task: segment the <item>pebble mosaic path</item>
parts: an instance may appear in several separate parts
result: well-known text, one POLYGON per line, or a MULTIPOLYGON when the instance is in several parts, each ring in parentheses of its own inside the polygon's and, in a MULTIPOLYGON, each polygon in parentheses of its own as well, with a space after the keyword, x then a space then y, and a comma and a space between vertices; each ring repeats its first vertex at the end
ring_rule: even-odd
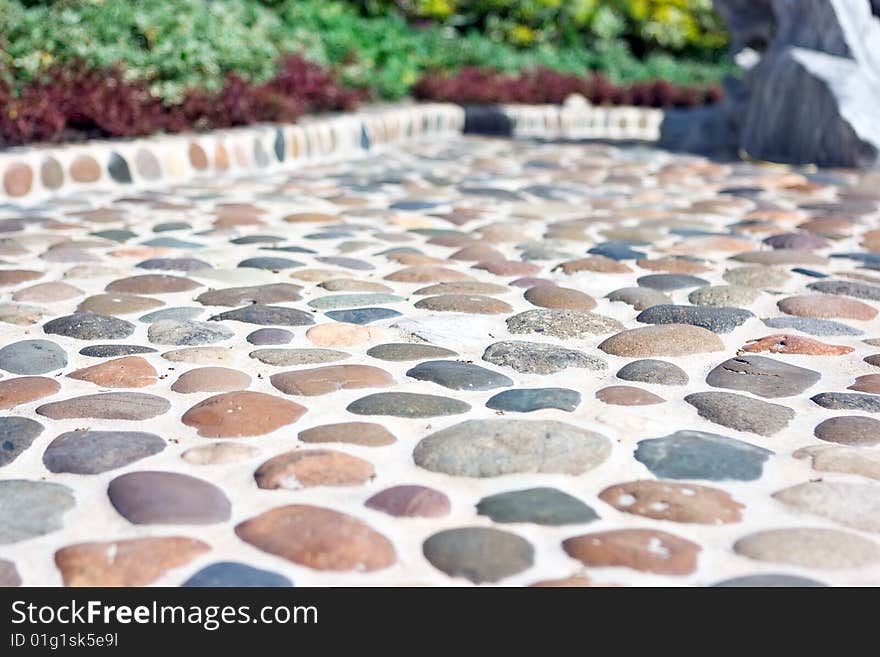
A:
POLYGON ((880 565, 880 176, 843 171, 797 172, 748 164, 721 164, 644 148, 464 138, 409 143, 372 158, 236 179, 207 179, 155 192, 84 192, 32 208, 0 207, 0 585, 544 585, 879 585, 880 565))

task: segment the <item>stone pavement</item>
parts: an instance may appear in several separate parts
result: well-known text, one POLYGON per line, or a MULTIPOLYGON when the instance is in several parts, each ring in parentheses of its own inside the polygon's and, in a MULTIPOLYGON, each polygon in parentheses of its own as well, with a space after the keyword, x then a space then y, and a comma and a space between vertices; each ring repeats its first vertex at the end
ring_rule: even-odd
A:
POLYGON ((0 371, 0 585, 456 585, 474 583, 577 585, 880 584, 880 269, 880 178, 842 170, 804 173, 747 164, 724 165, 643 148, 467 138, 415 142, 366 159, 240 179, 218 178, 128 197, 86 192, 27 210, 6 205, 0 213, 0 371))

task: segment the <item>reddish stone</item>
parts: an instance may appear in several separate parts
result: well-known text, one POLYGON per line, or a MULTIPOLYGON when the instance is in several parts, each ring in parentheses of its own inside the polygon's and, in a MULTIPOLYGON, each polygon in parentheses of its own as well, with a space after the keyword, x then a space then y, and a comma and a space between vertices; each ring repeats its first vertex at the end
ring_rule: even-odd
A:
POLYGON ((608 487, 599 494, 600 499, 620 511, 659 520, 712 525, 734 523, 741 521, 741 510, 745 507, 733 499, 725 491, 705 486, 683 483, 648 480, 623 483, 608 487))
POLYGON ((117 388, 140 388, 157 383, 157 372, 145 359, 139 356, 126 356, 77 370, 68 375, 70 378, 87 381, 102 387, 117 388))
POLYGON ((3 180, 6 193, 12 197, 18 197, 23 196, 29 193, 32 187, 34 175, 30 166, 23 163, 14 163, 8 166, 4 174, 3 180))
POLYGON ((661 397, 650 392, 633 386, 616 385, 601 389, 596 392, 596 398, 608 404, 626 406, 649 405, 663 403, 667 401, 661 397))
POLYGON ((497 259, 480 262, 472 267, 473 269, 484 270, 496 275, 503 276, 524 276, 533 275, 539 272, 541 268, 539 265, 527 262, 512 260, 497 259))
POLYGON ((241 371, 222 367, 205 367, 191 370, 181 375, 171 386, 172 391, 187 394, 199 392, 226 392, 245 389, 249 386, 251 379, 249 375, 241 371))
POLYGON ((396 517, 440 517, 448 515, 450 511, 450 500, 444 493, 431 488, 415 485, 401 485, 383 490, 369 498, 364 504, 369 508, 380 511, 396 517))
POLYGON ((0 381, 0 409, 7 409, 47 397, 56 393, 60 390, 60 384, 54 379, 46 377, 32 376, 24 376, 0 381))
POLYGON ((71 178, 76 182, 83 183, 89 183, 96 182, 101 177, 101 167, 95 158, 87 155, 80 155, 75 158, 71 164, 69 170, 71 178))
POLYGON ((880 374, 869 374, 867 375, 863 375, 856 378, 854 383, 847 388, 861 392, 876 394, 880 394, 880 374))
POLYGON ((363 365, 333 365, 324 367, 286 372, 273 375, 270 378, 272 385, 286 394, 312 396, 326 394, 344 389, 354 389, 392 386, 395 382, 393 378, 387 371, 375 367, 363 365))
POLYGON ((344 422, 317 426, 300 432, 298 436, 299 440, 306 443, 319 443, 338 442, 373 447, 383 446, 391 444, 397 441, 393 434, 380 424, 365 422, 344 422))
POLYGON ((623 529, 580 535, 563 541, 562 547, 568 555, 588 566, 603 567, 622 566, 640 571, 664 575, 685 575, 695 572, 697 565, 697 558, 701 550, 699 545, 669 533, 657 530, 645 529, 623 529))
POLYGON ((876 309, 862 302, 841 296, 829 294, 808 294, 781 299, 777 305, 782 312, 791 315, 816 318, 832 318, 849 319, 865 321, 873 319, 879 313, 876 309))
POLYGON ((202 171, 208 168, 208 160, 207 155, 202 147, 195 142, 191 142, 188 149, 188 155, 191 165, 197 170, 202 171))
POLYGON ((751 340, 740 349, 739 353, 747 352, 754 353, 763 352, 804 355, 841 355, 851 353, 855 349, 847 346, 827 344, 814 339, 795 335, 775 334, 758 339, 751 340))
POLYGON ((317 486, 351 486, 364 484, 375 476, 373 465, 362 459, 337 451, 320 449, 316 450, 297 450, 280 454, 263 463, 253 475, 260 489, 277 489, 282 488, 291 490, 317 486))
POLYGON ((294 423, 307 411, 305 407, 285 399, 264 393, 248 391, 241 391, 221 394, 210 397, 190 408, 181 418, 183 424, 196 428, 201 436, 215 438, 230 438, 261 435, 270 433, 283 426, 294 423))

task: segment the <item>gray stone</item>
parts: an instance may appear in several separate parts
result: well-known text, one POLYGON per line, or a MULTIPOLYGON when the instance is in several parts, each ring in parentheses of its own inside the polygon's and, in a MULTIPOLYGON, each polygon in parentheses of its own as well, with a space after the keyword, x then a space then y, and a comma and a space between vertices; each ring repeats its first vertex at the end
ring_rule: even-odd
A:
POLYGON ((132 524, 194 524, 198 525, 219 523, 229 519, 231 512, 230 502, 218 487, 201 479, 178 473, 154 471, 137 471, 118 476, 108 484, 107 494, 112 506, 132 524))
POLYGON ((716 587, 737 587, 758 588, 781 587, 794 587, 798 588, 811 587, 824 587, 828 585, 816 580, 799 576, 783 574, 769 573, 762 573, 753 575, 741 576, 724 580, 716 583, 711 586, 716 587))
POLYGON ((700 431, 682 430, 665 437, 640 441, 634 455, 637 461, 643 463, 656 477, 674 479, 700 479, 714 481, 734 480, 749 481, 761 478, 764 463, 773 452, 729 437, 700 431))
POLYGON ((689 306, 665 304, 650 307, 643 311, 636 317, 636 321, 649 324, 688 324, 701 327, 717 333, 729 333, 749 319, 754 317, 753 313, 741 308, 701 306, 689 306))
POLYGON ((304 326, 314 324, 314 320, 311 314, 301 310, 284 307, 258 304, 247 306, 209 317, 210 321, 223 321, 228 320, 260 325, 304 326))
POLYGON ((160 452, 165 448, 165 442, 157 435, 143 432, 100 431, 85 430, 87 431, 71 431, 60 435, 50 443, 43 455, 43 463, 49 471, 58 473, 65 472, 77 474, 96 474, 121 467, 160 452))
POLYGON ((334 362, 351 357, 348 353, 336 350, 316 348, 299 348, 297 349, 258 349, 249 353, 249 357, 269 365, 278 366, 287 366, 317 364, 334 362))
POLYGON ((455 415, 467 412, 472 408, 468 403, 447 397, 417 393, 401 392, 388 392, 368 395, 353 402, 346 408, 349 412, 360 415, 378 415, 411 418, 422 418, 455 415))
POLYGON ((739 394, 719 392, 700 392, 687 395, 685 401, 695 407, 700 415, 710 421, 723 426, 764 436, 771 436, 784 429, 795 416, 795 412, 788 407, 759 400, 739 394))
POLYGON ((203 309, 195 307, 175 307, 158 310, 144 315, 139 318, 139 321, 146 323, 152 323, 163 320, 171 320, 182 321, 193 320, 203 313, 203 309))
POLYGON ((0 417, 0 468, 12 462, 22 453, 30 447, 34 440, 44 429, 43 425, 31 419, 22 417, 0 417))
POLYGON ((40 481, 7 479, 0 482, 0 545, 14 543, 44 535, 62 528, 64 514, 76 505, 71 489, 63 485, 40 481))
POLYGON ((460 361, 442 360, 434 360, 421 363, 407 371, 405 375, 418 380, 429 381, 454 390, 486 390, 513 385, 513 381, 509 377, 474 364, 460 361))
POLYGON ((791 275, 786 270, 776 267, 760 265, 749 265, 727 270, 723 273, 723 278, 728 284, 759 289, 778 289, 785 285, 791 275))
POLYGON ((284 329, 272 328, 258 329, 249 334, 246 339, 250 343, 256 345, 271 345, 288 344, 294 337, 293 333, 284 329))
POLYGON ((709 372, 706 381, 710 386, 750 392, 761 397, 768 398, 786 397, 800 394, 820 380, 821 376, 818 372, 766 357, 753 355, 743 355, 725 361, 709 372))
POLYGON ((705 286, 709 285, 709 281, 695 276, 685 274, 665 273, 659 274, 652 274, 640 277, 636 281, 639 286, 662 291, 671 291, 682 289, 705 286))
POLYGON ((825 392, 814 396, 810 399, 820 406, 829 409, 863 411, 874 413, 880 413, 880 396, 866 394, 850 393, 825 392))
POLYGON ((496 419, 483 420, 468 420, 434 433, 421 440, 413 451, 415 463, 425 469, 457 476, 478 477, 490 477, 518 473, 554 473, 578 475, 588 471, 605 461, 612 450, 608 439, 596 433, 563 422, 496 419))
POLYGON ((861 416, 840 416, 826 419, 815 427, 814 434, 819 440, 853 446, 872 446, 880 443, 880 421, 873 418, 861 416))
POLYGON ((480 515, 487 516, 494 522, 503 523, 529 523, 556 526, 587 523, 597 520, 599 516, 590 506, 573 496, 554 488, 533 488, 529 489, 500 493, 483 498, 477 505, 477 510, 480 515))
POLYGON ((129 337, 134 331, 135 325, 125 320, 110 316, 91 313, 78 313, 54 319, 43 325, 44 333, 61 335, 67 337, 84 340, 123 339, 129 337))
POLYGON ((852 533, 830 529, 810 528, 792 528, 760 531, 741 538, 733 546, 736 553, 755 560, 776 563, 783 563, 811 569, 840 569, 863 568, 880 563, 880 544, 852 533))
POLYGON ((700 306, 727 307, 738 307, 750 305, 760 296, 760 291, 751 287, 732 285, 720 285, 700 288, 690 293, 688 299, 692 304, 700 306))
POLYGON ((169 410, 170 402, 165 398, 149 394, 132 392, 113 392, 81 396, 57 402, 48 403, 37 407, 36 413, 52 419, 76 419, 83 418, 129 420, 146 420, 162 414, 169 410))
POLYGON ((151 324, 148 330, 148 338, 151 343, 165 345, 180 345, 193 346, 211 344, 225 340, 235 336, 234 332, 225 326, 195 321, 159 320, 151 324))
POLYGON ((618 371, 616 376, 622 380, 663 385, 686 385, 689 380, 687 373, 676 365, 665 361, 653 359, 645 359, 632 362, 626 365, 618 371))
POLYGON ((29 375, 36 375, 51 372, 65 367, 68 363, 66 353, 56 344, 46 340, 26 340, 6 345, 0 349, 0 369, 16 374, 29 375))
POLYGON ((825 319, 788 316, 763 319, 765 325, 771 328, 784 329, 792 328, 816 336, 855 336, 862 335, 863 331, 837 321, 825 319))
POLYGON ((812 290, 823 293, 848 296, 865 300, 880 301, 880 287, 861 282, 838 280, 822 280, 810 284, 806 286, 812 290))
POLYGON ((528 541, 514 534, 496 529, 479 527, 444 530, 435 534, 426 540, 423 546, 423 552, 426 558, 434 567, 453 577, 463 577, 475 583, 496 582, 504 578, 518 573, 532 566, 534 562, 534 549, 528 541))
POLYGON ((642 287, 630 287, 619 289, 611 292, 605 297, 612 301, 622 302, 631 306, 636 310, 643 310, 658 305, 668 304, 672 301, 669 296, 658 290, 642 287))
POLYGON ((433 358, 454 357, 459 354, 451 350, 433 345, 414 343, 387 343, 372 347, 365 353, 374 358, 387 361, 400 362, 433 358))
POLYGON ((827 518, 844 526, 865 531, 880 532, 880 485, 848 482, 811 481, 778 491, 772 495, 777 500, 797 510, 827 518))
POLYGON ((270 284, 229 288, 218 290, 212 290, 201 294, 195 300, 203 305, 232 307, 250 304, 267 304, 290 301, 295 301, 301 298, 299 292, 302 288, 299 286, 287 283, 270 284))
POLYGON ((539 388, 535 389, 518 389, 506 390, 491 397, 485 407, 496 410, 526 413, 546 409, 556 409, 569 412, 574 411, 581 402, 581 396, 579 392, 564 388, 539 388))
POLYGON ((313 299, 307 303, 310 307, 322 310, 346 309, 361 306, 369 306, 405 302, 404 298, 396 295, 381 293, 366 293, 362 294, 345 294, 324 296, 313 299))
POLYGON ((538 309, 523 312, 508 318, 506 322, 509 332, 515 334, 538 333, 564 339, 582 339, 623 330, 623 325, 617 320, 594 313, 582 311, 547 309, 538 309))
POLYGON ((491 344, 483 354, 482 359, 497 366, 510 367, 517 372, 546 375, 555 373, 570 367, 599 371, 607 368, 607 364, 601 359, 570 348, 549 344, 524 341, 504 341, 491 344))

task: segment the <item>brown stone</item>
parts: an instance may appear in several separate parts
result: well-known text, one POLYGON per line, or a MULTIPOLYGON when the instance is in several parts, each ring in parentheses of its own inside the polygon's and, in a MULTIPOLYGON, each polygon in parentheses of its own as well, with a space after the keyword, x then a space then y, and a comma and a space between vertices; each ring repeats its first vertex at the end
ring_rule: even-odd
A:
POLYGON ((304 212, 302 213, 295 213, 287 215, 282 220, 289 223, 317 223, 340 222, 340 216, 330 214, 313 212, 304 212))
POLYGON ((63 185, 64 179, 64 174, 63 169, 58 160, 53 157, 49 157, 42 162, 40 169, 40 175, 43 186, 51 190, 59 189, 63 185))
POLYGON ((666 400, 659 396, 648 391, 633 386, 615 385, 601 389, 596 392, 596 398, 605 403, 613 405, 630 406, 647 405, 664 403, 666 400))
POLYGON ((161 537, 157 538, 139 538, 109 542, 80 543, 62 548, 55 553, 55 562, 62 576, 64 585, 77 587, 144 586, 154 582, 171 569, 182 567, 201 555, 210 551, 210 546, 199 540, 182 537, 161 537))
POLYGON ((369 498, 364 504, 369 508, 380 511, 396 517, 441 517, 450 514, 450 499, 443 493, 431 488, 415 485, 401 485, 383 490, 369 498))
POLYGON ((814 435, 821 440, 851 446, 871 446, 880 444, 880 420, 863 416, 839 416, 826 419, 814 428, 814 435))
POLYGON ((162 301, 148 297, 129 294, 98 294, 85 299, 76 307, 76 312, 88 312, 105 315, 117 315, 147 312, 165 305, 162 301))
POLYGON ((298 436, 299 440, 306 443, 319 443, 338 442, 373 447, 384 446, 396 442, 394 435, 387 429, 381 425, 367 422, 344 422, 317 426, 300 432, 298 436))
POLYGON ((857 377, 852 385, 848 386, 849 389, 867 393, 880 394, 880 374, 869 374, 857 377))
POLYGON ((855 349, 847 346, 827 344, 815 339, 796 335, 776 334, 752 340, 739 349, 738 353, 748 352, 753 353, 767 352, 774 353, 806 355, 841 355, 851 353, 855 349))
POLYGON ((306 412, 306 408, 288 400, 260 392, 240 391, 220 394, 208 398, 190 408, 181 418, 184 425, 195 427, 200 436, 214 438, 231 438, 262 435, 270 433, 283 426, 294 423, 306 412))
POLYGON ((634 271, 628 265, 605 256, 595 255, 571 261, 564 262, 554 268, 553 271, 561 270, 564 274, 571 275, 583 271, 588 271, 602 273, 626 273, 634 271))
POLYGON ((563 541, 563 548, 567 554, 588 566, 603 567, 623 566, 640 571, 664 575, 685 575, 695 572, 697 565, 697 558, 701 550, 700 546, 690 541, 663 531, 647 529, 621 529, 594 533, 577 536, 563 541))
POLYGON ((459 260, 469 262, 475 262, 491 260, 503 259, 504 257, 502 253, 490 246, 482 244, 474 244, 460 249, 448 257, 452 260, 459 260))
POLYGON ((150 363, 140 356, 127 356, 104 362, 93 366, 80 369, 68 375, 70 378, 87 381, 102 387, 115 388, 140 388, 157 383, 157 372, 150 363))
POLYGON ((382 329, 378 328, 343 322, 336 322, 332 324, 323 324, 312 327, 306 331, 306 336, 314 345, 322 347, 345 346, 353 346, 380 341, 383 335, 382 329))
POLYGON ((13 300, 23 302, 48 303, 53 303, 70 299, 82 294, 82 290, 72 285, 61 282, 48 282, 30 286, 17 291, 13 296, 13 300))
POLYGON ((651 357, 677 357, 724 350, 724 344, 716 334, 704 328, 685 324, 668 324, 650 326, 623 331, 607 339, 599 345, 599 349, 613 355, 642 358, 651 357))
POLYGON ((427 297, 418 301, 413 305, 417 308, 439 312, 455 312, 469 314, 506 314, 512 312, 513 308, 504 301, 485 296, 469 294, 445 294, 437 296, 427 297))
POLYGON ((247 374, 238 370, 221 367, 205 367, 191 370, 181 375, 171 386, 171 390, 184 394, 200 392, 226 392, 245 389, 250 385, 251 377, 247 374))
POLYGON ((263 463, 253 475, 260 489, 277 489, 282 488, 292 490, 317 486, 352 486, 364 484, 375 476, 373 465, 362 459, 340 452, 322 449, 313 450, 297 450, 284 453, 274 457, 263 463))
POLYGON ((435 266, 415 266, 402 269, 385 276, 385 280, 408 283, 431 283, 453 281, 464 281, 475 280, 472 276, 459 271, 447 268, 435 266))
POLYGON ((271 510, 239 524, 235 530, 239 538, 262 550, 301 565, 318 570, 349 571, 373 571, 389 567, 396 562, 395 550, 390 541, 357 518, 329 509, 305 505, 290 505, 271 510))
POLYGON ((877 316, 878 311, 874 308, 857 300, 830 294, 809 294, 785 298, 776 303, 779 309, 786 314, 804 317, 849 319, 865 321, 870 320, 877 316))
POLYGON ((188 149, 188 155, 191 165, 197 170, 201 171, 208 168, 208 159, 205 151, 197 142, 190 142, 188 149))
POLYGON ((672 273, 690 274, 694 275, 711 271, 711 268, 697 261, 681 258, 659 258, 657 259, 637 259, 636 264, 641 268, 653 271, 658 271, 672 273))
POLYGON ((0 381, 0 409, 7 409, 37 400, 57 393, 61 386, 55 379, 37 376, 24 376, 0 381))
POLYGON ((699 485, 662 481, 645 480, 622 483, 608 487, 599 494, 600 499, 620 511, 659 520, 712 525, 734 523, 741 521, 741 511, 744 507, 723 490, 699 485))
POLYGON ((472 266, 473 269, 484 270, 499 276, 527 276, 536 274, 542 269, 539 265, 532 263, 514 260, 496 259, 480 262, 472 266))
POLYGON ((590 296, 577 290, 551 285, 540 285, 529 289, 524 294, 524 298, 533 305, 539 307, 559 309, 582 310, 588 311, 596 307, 596 301, 590 296))
POLYGON ((70 166, 69 171, 71 177, 75 182, 84 183, 89 183, 96 182, 101 176, 101 168, 96 159, 88 155, 79 155, 73 161, 70 166))
POLYGON ((4 287, 17 285, 37 279, 43 276, 43 272, 28 270, 13 269, 11 270, 0 270, 0 286, 4 287))
POLYGON ((30 166, 24 163, 14 163, 7 167, 3 177, 4 189, 7 194, 12 197, 18 197, 23 196, 29 193, 32 187, 34 175, 30 166))
POLYGON ((272 385, 286 394, 310 396, 326 394, 344 389, 352 389, 394 386, 395 381, 389 373, 379 368, 363 365, 332 365, 330 366, 286 372, 271 375, 270 380, 272 385))
POLYGON ((135 294, 157 294, 183 292, 200 287, 199 283, 187 278, 170 275, 147 274, 149 275, 138 275, 117 280, 107 285, 105 289, 108 292, 117 292, 135 294))

